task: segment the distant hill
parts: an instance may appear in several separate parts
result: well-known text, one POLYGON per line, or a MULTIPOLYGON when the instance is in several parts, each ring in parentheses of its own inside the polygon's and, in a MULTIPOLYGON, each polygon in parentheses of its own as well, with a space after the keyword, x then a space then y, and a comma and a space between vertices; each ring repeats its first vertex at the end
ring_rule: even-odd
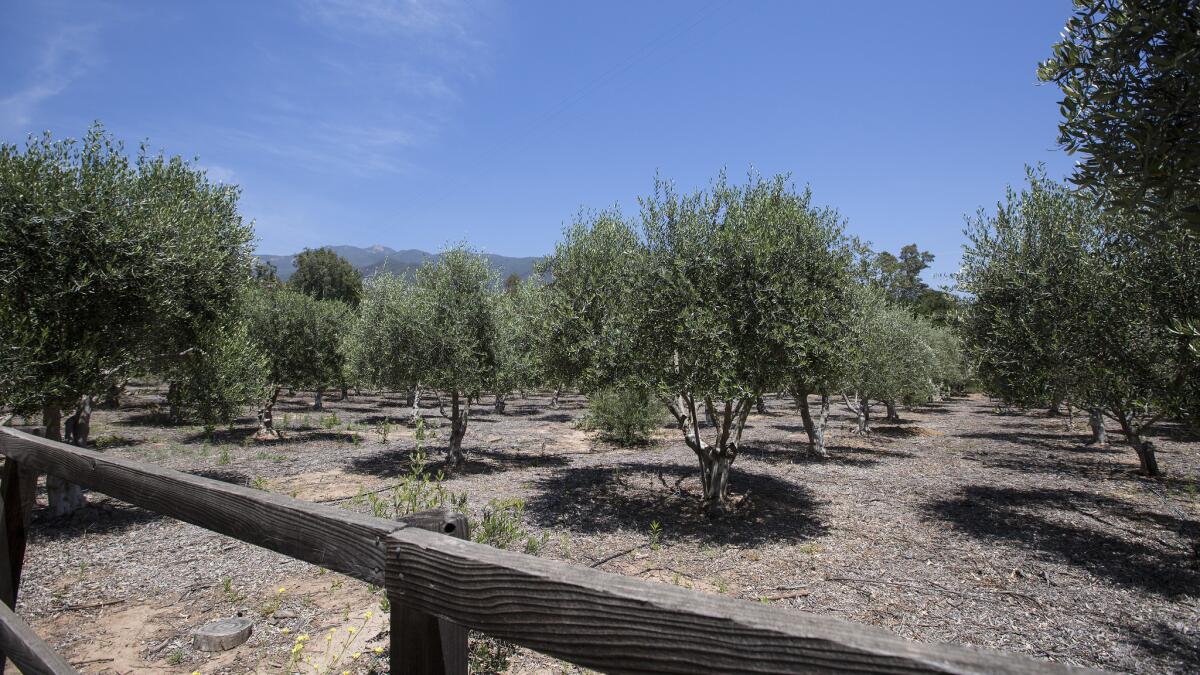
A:
MULTIPOLYGON (((410 276, 414 270, 427 260, 434 259, 438 255, 415 249, 396 250, 380 245, 365 247, 341 245, 328 247, 349 262, 366 277, 379 272, 410 276)), ((533 266, 539 257, 512 257, 493 254, 484 254, 502 279, 516 272, 523 280, 533 275, 533 266)), ((294 259, 296 254, 284 255, 273 255, 262 254, 255 256, 260 260, 274 265, 280 279, 286 281, 295 270, 294 259)))

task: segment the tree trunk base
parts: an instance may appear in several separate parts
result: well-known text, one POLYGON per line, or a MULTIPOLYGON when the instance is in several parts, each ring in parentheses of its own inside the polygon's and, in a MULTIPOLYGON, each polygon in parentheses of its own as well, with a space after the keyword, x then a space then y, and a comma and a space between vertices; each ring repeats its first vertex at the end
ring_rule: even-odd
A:
POLYGON ((271 428, 259 428, 252 438, 256 441, 273 441, 282 439, 282 434, 278 430, 271 428))
POLYGON ((48 511, 48 517, 55 518, 68 516, 83 508, 88 504, 81 487, 55 476, 48 476, 46 482, 48 500, 49 504, 48 511))

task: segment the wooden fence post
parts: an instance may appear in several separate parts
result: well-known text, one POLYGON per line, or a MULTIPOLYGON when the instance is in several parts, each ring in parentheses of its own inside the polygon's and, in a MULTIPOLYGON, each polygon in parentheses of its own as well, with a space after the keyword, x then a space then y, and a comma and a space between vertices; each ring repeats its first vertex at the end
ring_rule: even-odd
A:
MULTIPOLYGON (((410 675, 466 675, 468 671, 468 628, 406 606, 403 596, 387 588, 390 607, 390 660, 392 673, 410 675)), ((409 526, 463 539, 469 538, 467 520, 464 515, 443 510, 435 510, 417 513, 397 519, 409 526)), ((396 560, 389 560, 388 565, 397 564, 396 560)))
MULTIPOLYGON (((0 602, 15 611, 21 573, 26 545, 27 501, 24 494, 29 488, 23 486, 22 473, 19 463, 6 457, 0 484, 0 535, 0 602)), ((6 664, 5 654, 0 653, 0 675, 4 672, 6 664)))

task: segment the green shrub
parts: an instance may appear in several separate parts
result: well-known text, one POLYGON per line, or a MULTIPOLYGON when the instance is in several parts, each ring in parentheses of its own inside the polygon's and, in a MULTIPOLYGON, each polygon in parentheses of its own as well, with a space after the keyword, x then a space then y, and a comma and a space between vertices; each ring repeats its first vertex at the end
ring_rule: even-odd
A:
POLYGON ((589 397, 589 411, 584 421, 585 428, 598 430, 604 438, 620 445, 642 445, 648 442, 653 431, 665 422, 665 413, 663 405, 650 389, 634 386, 621 386, 598 391, 589 397))
POLYGON ((531 538, 523 524, 525 501, 520 499, 492 499, 484 509, 482 516, 477 522, 471 523, 471 533, 473 540, 496 548, 507 549, 516 542, 531 538))

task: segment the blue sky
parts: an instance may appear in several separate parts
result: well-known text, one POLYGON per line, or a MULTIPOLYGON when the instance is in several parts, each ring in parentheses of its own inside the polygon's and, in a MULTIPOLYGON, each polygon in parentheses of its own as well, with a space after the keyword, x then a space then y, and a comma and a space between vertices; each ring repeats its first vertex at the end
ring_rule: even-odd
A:
POLYGON ((563 226, 581 207, 620 206, 636 215, 636 197, 649 191, 656 170, 688 189, 702 186, 723 167, 737 177, 751 167, 763 173, 787 172, 848 218, 848 230, 890 251, 914 241, 937 255, 931 281, 957 268, 964 215, 997 202, 1006 184, 1021 182, 1025 163, 1045 162, 1052 175, 1064 176, 1073 161, 1055 147, 1058 90, 1036 84, 1035 70, 1071 13, 1070 0, 862 2, 476 2, 311 0, 263 2, 0 2, 0 141, 21 143, 30 131, 77 137, 96 119, 133 147, 142 139, 168 152, 197 158, 213 177, 243 186, 242 213, 256 222, 260 252, 285 253, 328 243, 434 249, 460 239, 500 255, 536 255, 549 251, 563 226))

